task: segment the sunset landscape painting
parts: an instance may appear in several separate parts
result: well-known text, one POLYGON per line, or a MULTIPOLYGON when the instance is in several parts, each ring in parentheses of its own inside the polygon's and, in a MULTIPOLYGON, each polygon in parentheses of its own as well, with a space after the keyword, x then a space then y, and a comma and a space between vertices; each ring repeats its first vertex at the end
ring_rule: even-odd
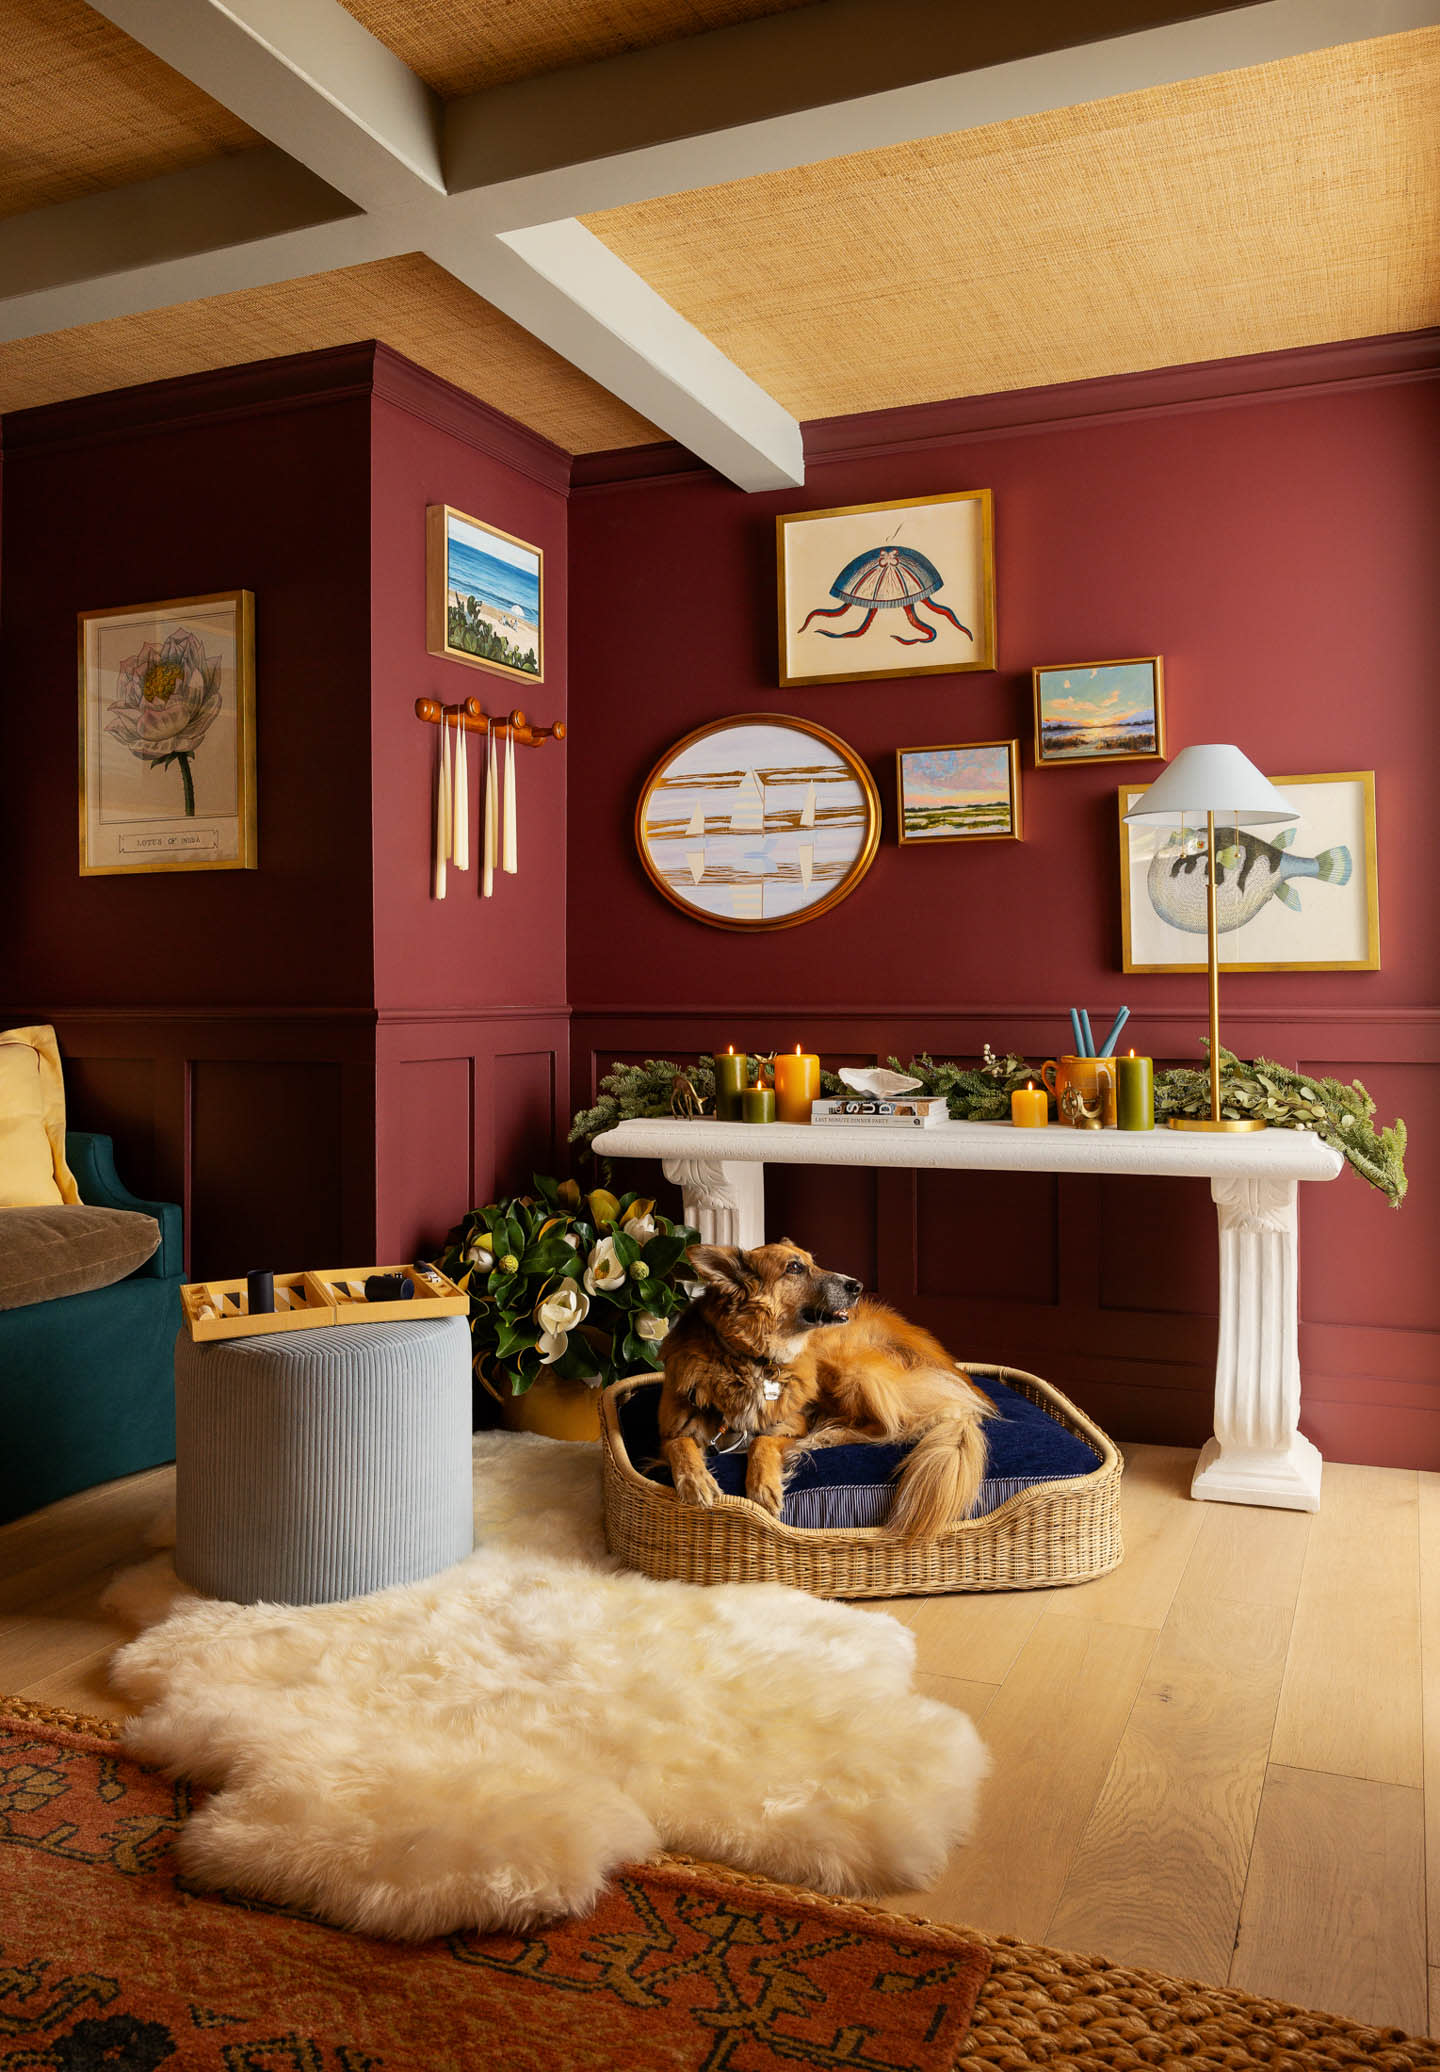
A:
POLYGON ((1034 668, 1036 763, 1158 758, 1164 755, 1162 658, 1154 656, 1106 662, 1034 668))
POLYGON ((1014 740, 904 749, 896 755, 901 843, 970 839, 1020 839, 1019 742, 1014 740))

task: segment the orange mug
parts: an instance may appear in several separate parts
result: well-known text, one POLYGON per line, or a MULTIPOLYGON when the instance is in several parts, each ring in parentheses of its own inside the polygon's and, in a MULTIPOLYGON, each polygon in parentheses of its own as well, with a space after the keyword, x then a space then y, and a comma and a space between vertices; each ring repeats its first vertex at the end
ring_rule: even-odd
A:
MULTIPOLYGON (((1045 1061, 1040 1070, 1042 1082, 1048 1091, 1055 1096, 1058 1112, 1061 1094, 1072 1084, 1089 1104, 1101 1101, 1101 1121, 1106 1128, 1117 1126, 1116 1101, 1116 1076, 1113 1060, 1072 1055, 1045 1061)), ((1066 1120, 1061 1112, 1059 1120, 1066 1120)))

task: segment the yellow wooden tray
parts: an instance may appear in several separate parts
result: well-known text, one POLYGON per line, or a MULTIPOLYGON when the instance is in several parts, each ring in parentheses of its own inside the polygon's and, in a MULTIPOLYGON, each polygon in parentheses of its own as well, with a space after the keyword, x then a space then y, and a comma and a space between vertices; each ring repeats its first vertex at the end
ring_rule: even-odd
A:
POLYGON ((419 1273, 411 1264, 283 1273, 274 1275, 276 1311, 250 1315, 247 1277, 182 1285, 181 1298, 186 1325, 195 1341, 284 1333, 314 1327, 396 1321, 469 1314, 469 1297, 436 1268, 433 1279, 419 1273), (416 1288, 413 1299, 369 1303, 364 1296, 365 1279, 376 1272, 404 1274, 416 1288))

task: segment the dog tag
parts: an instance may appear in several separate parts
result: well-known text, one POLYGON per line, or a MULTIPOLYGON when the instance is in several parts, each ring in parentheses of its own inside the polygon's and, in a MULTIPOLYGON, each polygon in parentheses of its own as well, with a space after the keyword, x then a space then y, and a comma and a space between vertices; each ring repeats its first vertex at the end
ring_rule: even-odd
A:
POLYGON ((781 1384, 777 1381, 765 1381, 762 1386, 765 1400, 772 1401, 778 1399, 781 1393, 781 1384))

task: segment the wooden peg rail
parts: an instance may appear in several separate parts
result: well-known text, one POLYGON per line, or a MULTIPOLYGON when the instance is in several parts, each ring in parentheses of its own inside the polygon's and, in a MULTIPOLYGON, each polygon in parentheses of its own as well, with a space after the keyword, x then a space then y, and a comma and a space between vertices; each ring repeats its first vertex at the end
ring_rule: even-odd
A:
POLYGON ((538 746, 551 739, 562 742, 566 734, 565 722, 559 720, 546 727, 532 727, 523 711, 517 709, 504 716, 491 716, 484 711, 478 699, 472 697, 454 707, 426 697, 415 700, 416 716, 427 723, 440 724, 442 720, 459 721, 466 730, 482 735, 493 732, 501 740, 511 735, 522 746, 538 746))

